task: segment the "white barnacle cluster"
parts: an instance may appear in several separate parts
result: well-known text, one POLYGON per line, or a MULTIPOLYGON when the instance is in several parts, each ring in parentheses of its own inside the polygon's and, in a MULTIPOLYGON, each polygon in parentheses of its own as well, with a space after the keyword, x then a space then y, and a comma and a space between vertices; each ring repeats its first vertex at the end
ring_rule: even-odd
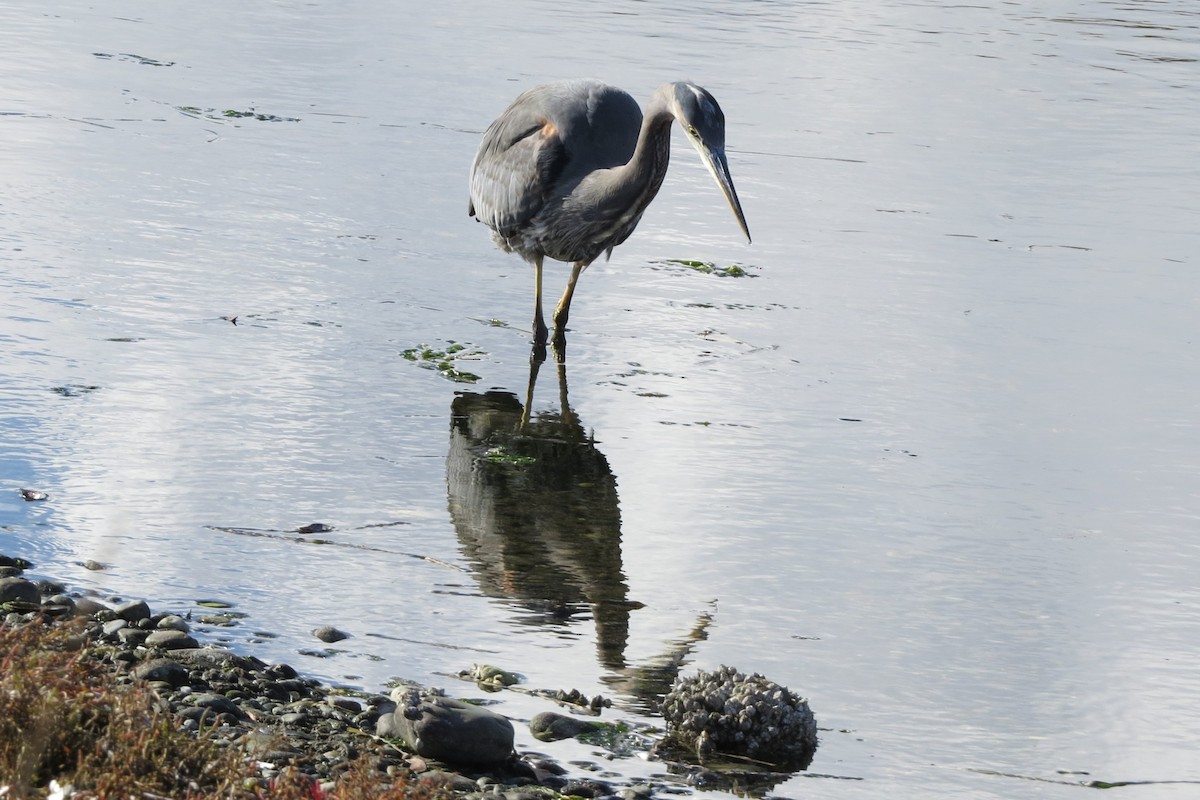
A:
POLYGON ((437 703, 438 699, 445 696, 444 690, 438 689, 423 691, 415 687, 410 687, 402 692, 394 690, 392 697, 397 703, 399 712, 409 720, 418 720, 423 717, 426 703, 437 703))
POLYGON ((786 688, 756 673, 748 676, 729 666, 722 666, 716 670, 678 679, 664 699, 662 710, 671 737, 684 746, 693 749, 701 759, 718 753, 742 756, 775 764, 785 768, 805 768, 810 762, 817 745, 816 723, 807 701, 786 688))

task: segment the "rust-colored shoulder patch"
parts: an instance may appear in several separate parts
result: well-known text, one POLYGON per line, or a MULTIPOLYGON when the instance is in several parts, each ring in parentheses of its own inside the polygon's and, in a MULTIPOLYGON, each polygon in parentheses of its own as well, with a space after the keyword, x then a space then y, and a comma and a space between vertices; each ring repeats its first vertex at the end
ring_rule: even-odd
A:
POLYGON ((540 131, 543 138, 549 138, 558 134, 558 128, 548 119, 543 121, 543 125, 540 131))

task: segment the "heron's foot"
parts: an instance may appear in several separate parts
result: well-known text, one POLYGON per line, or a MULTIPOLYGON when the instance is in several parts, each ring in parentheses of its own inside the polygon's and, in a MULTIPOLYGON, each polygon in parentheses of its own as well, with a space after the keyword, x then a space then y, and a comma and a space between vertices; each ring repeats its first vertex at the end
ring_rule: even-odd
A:
POLYGON ((553 345, 556 351, 565 352, 565 345, 568 314, 566 309, 560 308, 554 313, 554 330, 553 345))
POLYGON ((560 306, 554 313, 553 318, 556 337, 566 330, 569 312, 567 308, 560 306))
POLYGON ((551 346, 554 352, 556 361, 561 364, 565 363, 566 347, 566 341, 565 328, 556 326, 555 333, 551 343, 551 346))

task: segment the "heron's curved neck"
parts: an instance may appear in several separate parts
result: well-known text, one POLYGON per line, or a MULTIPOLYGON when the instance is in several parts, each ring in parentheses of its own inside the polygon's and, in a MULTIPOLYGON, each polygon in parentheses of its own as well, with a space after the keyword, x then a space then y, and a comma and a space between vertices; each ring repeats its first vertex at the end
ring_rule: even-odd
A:
POLYGON ((670 152, 670 128, 674 118, 668 97, 669 85, 660 88, 653 94, 645 110, 638 139, 633 156, 626 165, 618 170, 619 176, 618 182, 622 189, 635 194, 635 201, 639 211, 643 210, 655 196, 662 183, 668 168, 670 152))

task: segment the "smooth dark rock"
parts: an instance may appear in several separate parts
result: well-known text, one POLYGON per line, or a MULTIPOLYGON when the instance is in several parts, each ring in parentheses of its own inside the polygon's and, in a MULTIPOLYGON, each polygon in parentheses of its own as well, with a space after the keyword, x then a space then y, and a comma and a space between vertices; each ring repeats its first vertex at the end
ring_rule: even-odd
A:
POLYGON ((60 618, 68 618, 73 615, 74 610, 72 606, 68 605, 60 605, 49 603, 43 603, 41 607, 41 613, 49 617, 60 618))
POLYGON ((130 646, 134 646, 142 644, 148 636, 148 632, 140 629, 130 627, 126 627, 117 631, 117 635, 120 642, 130 646))
POLYGON ((156 628, 160 630, 174 630, 186 633, 190 631, 190 627, 186 621, 180 616, 172 614, 168 614, 157 621, 156 628))
POLYGON ((20 602, 36 605, 40 603, 40 593, 37 585, 30 581, 17 577, 0 578, 0 602, 20 602))
POLYGON ((529 726, 532 733, 536 738, 542 741, 557 741, 575 737, 583 733, 599 730, 601 726, 596 722, 549 711, 536 714, 530 721, 529 726))
POLYGON ((176 630, 156 630, 149 633, 145 641, 147 647, 157 647, 168 650, 197 647, 198 643, 193 637, 186 633, 176 630))
POLYGON ((261 670, 265 668, 265 663, 254 657, 241 656, 230 651, 208 647, 202 648, 193 646, 172 651, 172 658, 194 667, 201 668, 221 667, 225 666, 248 670, 261 670))
POLYGON ((573 795, 586 798, 596 798, 612 794, 614 790, 611 785, 598 781, 587 779, 570 780, 558 791, 563 795, 573 795))
POLYGON ((203 706, 195 706, 178 709, 175 715, 182 719, 205 725, 212 725, 222 713, 211 708, 203 706))
POLYGON ((51 580, 44 579, 37 581, 39 592, 43 595, 50 595, 62 593, 66 591, 65 585, 59 582, 51 580))
POLYGON ((276 663, 267 667, 265 671, 268 677, 282 679, 293 679, 297 678, 298 674, 295 669, 291 665, 284 663, 276 663))
POLYGON ((434 789, 445 789, 458 792, 471 792, 479 788, 476 782, 464 776, 450 772, 438 770, 433 770, 421 775, 419 779, 420 783, 434 789))
POLYGON ((81 650, 90 643, 86 634, 78 634, 70 636, 63 640, 62 645, 63 649, 67 651, 76 651, 81 650))
POLYGON ((176 688, 187 684, 189 679, 189 673, 187 669, 176 661, 168 658, 157 658, 142 663, 133 669, 134 678, 151 682, 165 682, 176 688))
POLYGON ((416 706, 400 707, 394 712, 381 715, 376 726, 376 734, 386 738, 401 739, 415 754, 449 763, 479 766, 495 765, 506 761, 513 752, 514 728, 508 719, 485 708, 449 698, 427 696, 416 706))
POLYGON ((13 567, 19 569, 28 569, 33 567, 33 564, 25 559, 12 557, 6 555, 0 554, 0 566, 7 567, 13 567))
POLYGON ((148 619, 151 613, 147 603, 143 600, 133 600, 121 604, 113 609, 117 616, 131 623, 135 623, 143 619, 148 619))
POLYGON ((88 597, 77 599, 75 605, 77 613, 90 617, 102 611, 111 611, 106 605, 88 597))
POLYGON ((349 637, 350 635, 331 626, 323 626, 316 629, 312 632, 315 637, 326 643, 332 643, 343 640, 349 637))
POLYGON ((362 707, 360 703, 352 698, 344 696, 332 695, 327 697, 326 702, 332 707, 353 713, 357 713, 361 711, 362 707))
POLYGON ((129 623, 123 619, 116 619, 103 623, 101 629, 104 636, 109 637, 115 636, 119 631, 128 627, 129 623))
POLYGON ((203 693, 192 697, 192 704, 197 707, 209 709, 214 712, 229 714, 241 718, 245 716, 241 708, 235 703, 222 695, 214 693, 203 693))

